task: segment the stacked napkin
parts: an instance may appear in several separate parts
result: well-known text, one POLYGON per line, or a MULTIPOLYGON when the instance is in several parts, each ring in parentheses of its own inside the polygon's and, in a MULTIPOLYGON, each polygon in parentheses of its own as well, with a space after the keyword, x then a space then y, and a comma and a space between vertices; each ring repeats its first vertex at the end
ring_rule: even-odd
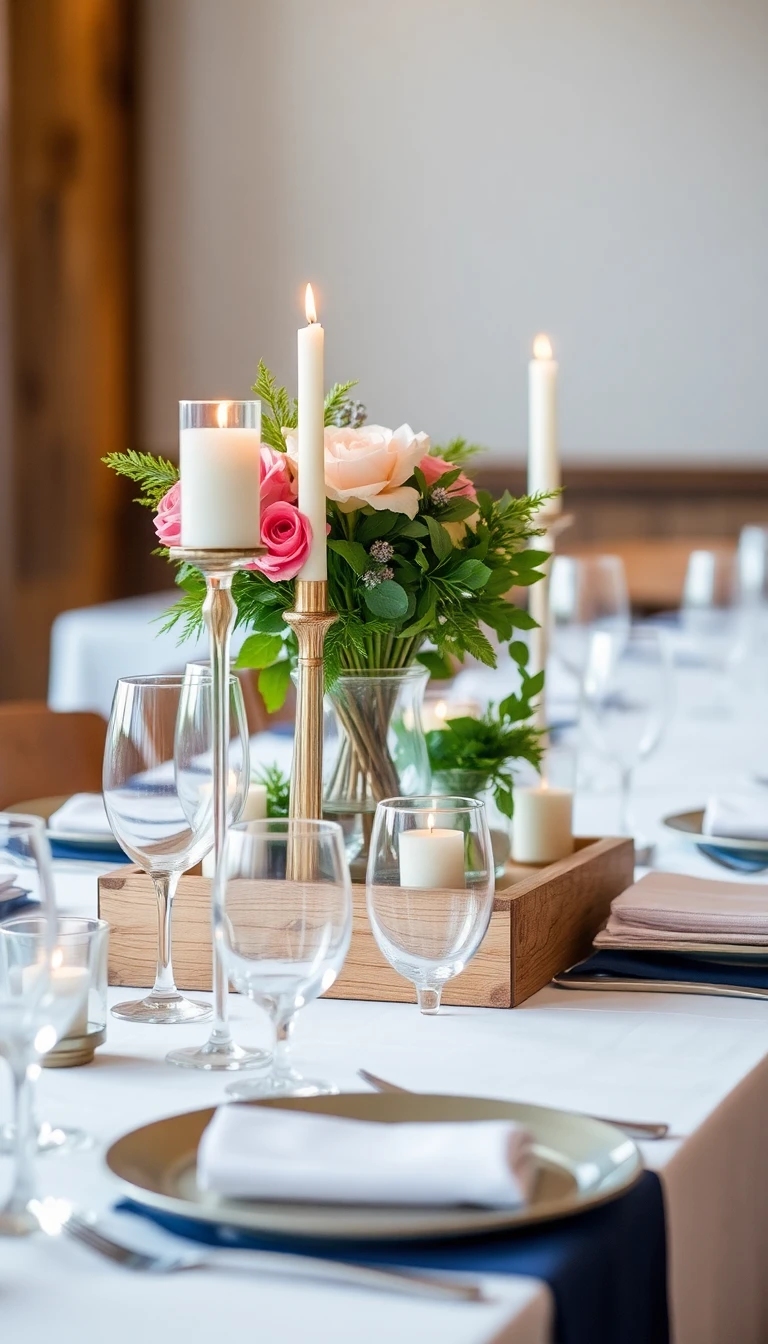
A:
POLYGON ((400 1205, 476 1205, 495 1208, 516 1208, 528 1202, 536 1175, 531 1136, 522 1126, 503 1120, 457 1123, 375 1123, 281 1109, 229 1105, 219 1108, 202 1136, 197 1157, 197 1181, 202 1190, 232 1198, 400 1205))
POLYGON ((702 832, 713 837, 762 840, 768 840, 768 791, 761 794, 727 795, 711 797, 707 804, 702 825, 702 832))
POLYGON ((647 875, 613 900, 607 927, 596 936, 594 943, 597 948, 631 948, 638 945, 665 945, 672 949, 683 944, 742 944, 768 947, 768 886, 707 880, 674 874, 655 872, 647 875))

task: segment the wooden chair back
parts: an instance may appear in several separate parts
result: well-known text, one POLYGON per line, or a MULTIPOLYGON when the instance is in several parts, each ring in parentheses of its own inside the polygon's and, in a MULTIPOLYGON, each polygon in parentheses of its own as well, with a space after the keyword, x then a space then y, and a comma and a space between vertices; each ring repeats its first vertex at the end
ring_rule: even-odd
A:
POLYGON ((20 702, 0 703, 0 810, 21 801, 75 793, 76 792, 101 792, 102 766, 107 724, 98 714, 87 712, 58 713, 50 710, 44 702, 20 702))

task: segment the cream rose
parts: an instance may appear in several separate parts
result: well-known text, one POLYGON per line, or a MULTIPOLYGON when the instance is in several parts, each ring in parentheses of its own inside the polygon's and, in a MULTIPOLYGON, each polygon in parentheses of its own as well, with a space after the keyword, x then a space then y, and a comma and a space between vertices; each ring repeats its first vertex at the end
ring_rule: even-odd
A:
MULTIPOLYGON (((325 428, 324 437, 326 494, 346 513, 367 505, 377 510, 392 510, 414 518, 418 512, 419 492, 403 483, 408 480, 430 446, 429 437, 423 433, 414 434, 410 426, 404 425, 394 431, 378 425, 367 425, 356 428, 325 428)), ((288 456, 296 463, 298 457, 298 439, 296 430, 284 431, 288 456)))

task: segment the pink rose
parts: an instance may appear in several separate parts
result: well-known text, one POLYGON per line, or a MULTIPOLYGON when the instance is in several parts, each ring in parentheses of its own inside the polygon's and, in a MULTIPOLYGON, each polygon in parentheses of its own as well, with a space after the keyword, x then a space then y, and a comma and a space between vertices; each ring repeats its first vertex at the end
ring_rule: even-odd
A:
MULTIPOLYGON (((455 469, 454 465, 439 457, 427 455, 422 458, 418 465, 424 476, 428 487, 435 485, 444 474, 455 469)), ((465 497, 473 501, 477 500, 476 491, 471 481, 465 474, 461 473, 453 483, 447 487, 447 492, 450 497, 465 497)))
POLYGON ((285 453, 281 453, 262 443, 260 453, 260 497, 262 510, 266 510, 270 505, 280 502, 293 502, 297 495, 296 486, 291 473, 291 465, 285 453))
POLYGON ((181 483, 177 481, 162 498, 158 505, 154 523, 157 535, 162 545, 170 547, 181 545, 181 483))
POLYGON ((261 516, 261 538, 268 551, 267 555, 256 560, 252 566, 273 581, 285 581, 294 578, 307 559, 312 539, 311 527, 307 518, 289 501, 278 501, 268 506, 261 516))
MULTIPOLYGON (((325 480, 327 498, 337 502, 341 511, 347 513, 366 506, 379 510, 389 510, 406 514, 410 518, 415 518, 419 505, 419 491, 404 483, 412 476, 414 468, 429 448, 429 437, 423 433, 417 434, 406 424, 393 431, 378 425, 336 428, 326 427, 324 433, 325 480)), ((296 463, 298 458, 298 436, 296 430, 284 430, 288 457, 296 463)))

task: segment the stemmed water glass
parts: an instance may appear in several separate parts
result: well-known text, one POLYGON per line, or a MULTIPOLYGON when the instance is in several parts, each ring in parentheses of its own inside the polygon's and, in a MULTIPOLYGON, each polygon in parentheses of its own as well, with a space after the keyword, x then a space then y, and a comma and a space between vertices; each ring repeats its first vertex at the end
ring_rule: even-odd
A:
POLYGON ((487 930, 492 913, 495 887, 495 868, 485 806, 480 800, 460 797, 430 796, 386 799, 377 806, 369 855, 366 885, 368 915, 376 943, 389 964, 415 987, 419 1009, 427 1015, 439 1012, 443 984, 462 972, 475 954, 487 930))
POLYGON ((713 676, 715 689, 711 705, 701 707, 718 714, 727 713, 726 674, 739 660, 743 652, 743 645, 739 599, 739 566, 733 550, 694 550, 689 556, 684 583, 681 611, 681 628, 690 647, 713 676))
POLYGON ((38 915, 41 936, 33 942, 14 940, 0 923, 0 1052, 10 1067, 14 1090, 15 1166, 11 1193, 0 1213, 0 1234, 21 1235, 37 1230, 40 1225, 33 1209, 34 1187, 30 1068, 34 1066, 37 1055, 53 1045, 58 1032, 50 1013, 63 1004, 52 997, 50 987, 56 935, 56 917, 50 852, 41 818, 0 814, 0 876, 33 890, 40 903, 38 915))
MULTIPOLYGON (((103 780, 104 801, 111 828, 126 853, 150 876, 157 896, 158 946, 156 979, 151 993, 141 999, 121 1003, 111 1009, 115 1016, 148 1023, 184 1023, 211 1017, 211 1005, 183 996, 175 986, 171 955, 172 903, 181 874, 199 863, 213 845, 213 764, 212 759, 213 697, 211 676, 198 669, 194 675, 176 674, 125 677, 118 680, 106 739, 103 780)), ((239 816, 247 792, 249 772, 248 735, 241 689, 237 677, 230 678, 230 723, 240 750, 230 752, 228 816, 230 822, 239 816)))
MULTIPOLYGON (((624 636, 618 637, 606 631, 595 631, 591 637, 582 688, 581 717, 581 737, 618 767, 620 779, 620 833, 633 835, 630 804, 634 772, 637 765, 651 754, 660 741, 671 711, 672 693, 672 668, 664 632, 651 626, 634 626, 624 636)), ((639 861, 642 847, 636 840, 639 861)))
POLYGON ((585 666, 591 632, 598 629, 621 635, 628 630, 630 623, 630 606, 623 560, 618 556, 607 554, 581 557, 556 555, 552 562, 549 594, 550 604, 550 637, 552 650, 569 672, 580 681, 585 666))
POLYGON ((349 949, 352 925, 351 881, 341 825, 330 821, 276 819, 241 823, 227 832, 224 884, 216 884, 214 895, 214 935, 226 973, 234 988, 264 1008, 272 1022, 276 1039, 270 1073, 235 1083, 226 1090, 237 1099, 318 1095, 339 1090, 330 1082, 304 1078, 290 1065, 290 1041, 297 1012, 333 985, 349 949))

